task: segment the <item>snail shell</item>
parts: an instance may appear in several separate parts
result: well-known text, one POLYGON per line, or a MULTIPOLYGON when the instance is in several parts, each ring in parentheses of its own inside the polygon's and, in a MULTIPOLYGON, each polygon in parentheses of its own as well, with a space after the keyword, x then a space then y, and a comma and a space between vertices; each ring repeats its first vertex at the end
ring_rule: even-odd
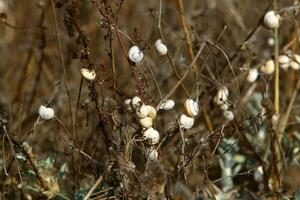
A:
POLYGON ((144 128, 148 128, 152 127, 153 123, 153 119, 150 117, 146 117, 139 120, 139 121, 142 127, 143 126, 144 128))
POLYGON ((175 101, 171 99, 167 100, 162 104, 161 109, 165 110, 169 110, 173 109, 175 105, 175 101))
POLYGON ((129 99, 127 99, 124 101, 124 105, 126 109, 128 112, 132 112, 133 108, 132 110, 131 101, 133 100, 129 99))
POLYGON ((157 144, 159 141, 160 137, 159 132, 151 127, 147 129, 143 134, 144 137, 149 141, 151 145, 157 144))
POLYGON ((220 105, 220 109, 224 111, 228 110, 229 109, 229 105, 226 103, 222 103, 224 104, 220 105))
POLYGON ((229 92, 227 88, 227 87, 224 86, 220 88, 217 92, 216 96, 214 97, 214 101, 217 105, 221 105, 228 100, 229 92))
POLYGON ((141 101, 140 97, 136 96, 132 98, 131 103, 132 107, 135 109, 136 109, 140 106, 141 102, 141 101))
POLYGON ((273 73, 275 69, 275 64, 273 60, 269 60, 265 63, 266 64, 260 67, 260 71, 264 74, 265 74, 269 75, 273 73))
POLYGON ((39 108, 38 112, 40 117, 45 120, 49 120, 53 118, 54 118, 54 110, 51 108, 47 108, 47 107, 43 105, 42 104, 39 108))
POLYGON ((196 116, 199 112, 199 106, 197 102, 192 99, 187 99, 184 104, 184 107, 187 115, 191 117, 192 117, 196 116))
POLYGON ((128 56, 131 61, 135 63, 136 63, 140 62, 143 58, 144 56, 142 50, 141 52, 138 46, 133 46, 129 49, 128 54, 128 56))
POLYGON ((179 119, 181 127, 185 129, 189 129, 193 127, 194 123, 194 118, 188 116, 184 114, 183 113, 180 117, 180 119, 179 119))
POLYGON ((92 81, 96 78, 96 72, 94 70, 90 70, 85 68, 81 68, 83 69, 80 69, 81 74, 83 78, 87 80, 92 81))
POLYGON ((159 40, 156 40, 155 45, 154 45, 156 50, 159 55, 166 55, 168 50, 166 45, 164 44, 163 43, 161 39, 157 39, 159 40))
POLYGON ((139 118, 144 118, 149 116, 150 117, 153 119, 156 117, 157 113, 156 109, 153 107, 152 106, 143 104, 140 108, 137 108, 136 113, 139 118))
POLYGON ((300 56, 296 54, 295 53, 292 57, 291 62, 290 60, 290 65, 292 69, 297 70, 299 70, 300 68, 300 56))
POLYGON ((259 74, 257 70, 258 69, 250 69, 246 78, 246 80, 250 83, 251 83, 255 82, 259 74))
POLYGON ((290 64, 290 60, 288 56, 286 55, 280 55, 278 58, 278 60, 280 67, 281 68, 285 70, 287 70, 289 68, 290 64))
POLYGON ((146 150, 146 154, 149 160, 154 160, 158 158, 158 151, 154 148, 150 148, 146 150))
POLYGON ((274 11, 269 11, 265 14, 264 18, 263 22, 264 22, 265 27, 271 29, 278 28, 279 26, 280 19, 280 15, 275 13, 274 11))
POLYGON ((224 117, 229 121, 232 121, 234 118, 234 113, 232 111, 228 110, 227 110, 223 112, 224 117))

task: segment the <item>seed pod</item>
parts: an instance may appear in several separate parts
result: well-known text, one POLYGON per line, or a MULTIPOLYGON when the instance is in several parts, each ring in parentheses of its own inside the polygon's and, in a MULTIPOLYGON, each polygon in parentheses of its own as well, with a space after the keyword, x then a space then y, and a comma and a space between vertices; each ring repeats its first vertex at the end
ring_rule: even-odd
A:
POLYGON ((91 70, 84 68, 83 67, 80 71, 83 78, 87 80, 92 81, 96 78, 96 72, 93 70, 91 70))
POLYGON ((54 118, 54 110, 52 108, 48 108, 43 105, 42 104, 39 108, 38 112, 41 118, 45 120, 49 120, 53 118, 54 118))
POLYGON ((147 129, 143 134, 144 137, 146 137, 144 138, 148 140, 151 145, 154 145, 158 143, 160 138, 159 132, 151 127, 147 129))
POLYGON ((183 113, 180 117, 180 119, 179 119, 181 127, 185 129, 189 129, 193 127, 194 123, 194 118, 188 116, 184 114, 183 113))
POLYGON ((197 115, 199 111, 199 106, 197 102, 191 99, 187 99, 184 104, 184 107, 187 115, 191 117, 193 117, 197 115))
POLYGON ((143 58, 144 56, 142 50, 141 52, 138 46, 133 46, 129 49, 128 54, 128 56, 131 61, 135 63, 136 63, 140 62, 143 58))
POLYGON ((166 45, 164 44, 163 43, 161 39, 157 39, 159 40, 156 40, 155 44, 155 48, 159 55, 166 55, 168 50, 166 45))

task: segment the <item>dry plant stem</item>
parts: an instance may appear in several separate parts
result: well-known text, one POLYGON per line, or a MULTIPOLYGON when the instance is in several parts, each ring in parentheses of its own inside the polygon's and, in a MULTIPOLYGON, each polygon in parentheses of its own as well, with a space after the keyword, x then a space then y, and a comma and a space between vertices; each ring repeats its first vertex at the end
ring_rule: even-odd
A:
POLYGON ((80 100, 82 88, 83 82, 83 77, 81 77, 79 89, 77 100, 76 106, 75 117, 75 127, 76 141, 79 142, 78 139, 79 141, 78 134, 78 113, 80 100))
POLYGON ((158 83, 154 73, 151 66, 149 64, 147 60, 147 58, 145 58, 145 62, 149 70, 154 81, 160 97, 161 100, 162 98, 162 94, 158 83))
MULTIPOLYGON (((162 32, 161 25, 162 9, 162 0, 160 0, 159 10, 158 25, 158 30, 161 38, 165 43, 165 40, 162 32)), ((175 67, 170 55, 169 50, 167 53, 167 57, 170 64, 178 80, 180 80, 180 76, 178 72, 175 67)), ((187 97, 189 97, 190 96, 186 88, 183 83, 181 83, 181 87, 182 87, 187 97)))
POLYGON ((102 181, 103 180, 103 176, 101 175, 96 181, 95 183, 91 188, 86 195, 83 200, 88 200, 91 195, 98 186, 102 181))
POLYGON ((156 107, 156 108, 158 111, 162 104, 164 102, 171 97, 176 90, 187 76, 189 73, 192 67, 196 62, 198 58, 202 52, 202 51, 204 48, 206 43, 204 42, 203 42, 200 47, 195 58, 194 58, 189 66, 187 66, 187 68, 183 76, 182 77, 177 83, 164 98, 160 101, 156 107))
POLYGON ((67 74, 64 62, 64 59, 62 51, 61 43, 58 31, 58 26, 56 12, 54 2, 54 0, 51 0, 53 16, 54 18, 55 28, 57 43, 59 50, 60 56, 60 60, 63 71, 64 86, 67 94, 68 99, 69 111, 70 113, 71 127, 73 127, 73 120, 72 109, 71 105, 72 105, 71 101, 70 92, 68 86, 67 78, 67 74))
MULTIPOLYGON (((180 22, 185 35, 187 48, 188 48, 189 55, 191 60, 193 60, 195 56, 193 49, 193 46, 190 32, 188 26, 186 22, 184 10, 183 4, 182 0, 177 0, 177 5, 180 15, 180 22)), ((194 72, 196 71, 196 67, 195 63, 192 65, 194 72)))
POLYGON ((5 135, 9 143, 10 149, 11 147, 11 153, 12 151, 16 164, 16 166, 20 180, 23 185, 23 182, 19 166, 18 161, 16 157, 16 153, 14 149, 13 144, 10 138, 5 125, 1 128, 3 128, 5 135))
POLYGON ((111 60, 112 64, 111 62, 112 67, 113 77, 113 96, 115 99, 116 93, 116 85, 117 87, 116 73, 115 58, 113 46, 113 41, 111 38, 110 42, 110 46, 111 60))

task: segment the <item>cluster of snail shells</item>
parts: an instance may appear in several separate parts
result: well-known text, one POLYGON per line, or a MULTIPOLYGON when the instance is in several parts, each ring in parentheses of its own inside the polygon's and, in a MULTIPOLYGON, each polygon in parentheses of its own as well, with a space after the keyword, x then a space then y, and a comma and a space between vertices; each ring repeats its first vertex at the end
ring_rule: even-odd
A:
POLYGON ((42 104, 39 108, 38 112, 40 117, 45 120, 49 120, 53 118, 54 118, 55 114, 53 109, 49 107, 47 107, 43 105, 42 104))
POLYGON ((281 69, 286 70, 290 67, 295 70, 299 70, 300 68, 300 55, 296 54, 294 54, 290 56, 284 55, 280 55, 278 58, 279 65, 281 69))
POLYGON ((195 101, 192 99, 188 99, 184 102, 184 106, 185 114, 181 114, 179 119, 180 125, 181 127, 185 129, 189 129, 193 127, 194 123, 194 117, 198 115, 199 111, 199 104, 195 101))
POLYGON ((281 18, 279 14, 274 11, 270 10, 272 11, 268 11, 264 16, 264 17, 263 21, 266 28, 273 29, 278 28, 280 24, 280 20, 281 18))
POLYGON ((220 88, 219 88, 214 98, 214 101, 219 107, 223 112, 223 116, 224 116, 226 120, 231 121, 234 119, 234 114, 230 109, 229 111, 229 106, 227 102, 229 95, 229 91, 227 87, 223 86, 220 88))

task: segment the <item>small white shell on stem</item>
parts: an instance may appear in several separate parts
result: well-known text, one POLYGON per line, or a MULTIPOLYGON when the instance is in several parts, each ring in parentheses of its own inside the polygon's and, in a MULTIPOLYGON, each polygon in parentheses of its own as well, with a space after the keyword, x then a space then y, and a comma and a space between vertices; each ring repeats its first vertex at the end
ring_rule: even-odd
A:
POLYGON ((265 27, 271 29, 278 28, 280 23, 280 15, 276 13, 274 12, 276 11, 269 11, 265 14, 264 18, 263 22, 264 22, 265 27))
POLYGON ((156 40, 155 45, 154 44, 156 51, 157 51, 159 55, 166 55, 168 50, 166 45, 164 44, 163 43, 161 39, 157 39, 159 40, 156 40))
POLYGON ((291 68, 295 70, 299 70, 300 68, 300 55, 295 54, 292 56, 292 60, 291 58, 290 64, 291 68))
POLYGON ((290 64, 290 62, 289 64, 290 60, 288 56, 286 55, 279 55, 278 60, 280 68, 285 69, 283 70, 287 70, 289 68, 290 64))
POLYGON ((45 120, 49 120, 53 118, 54 118, 55 114, 54 116, 54 110, 51 108, 47 108, 47 107, 43 105, 42 104, 39 108, 38 112, 40 117, 45 120))
POLYGON ((173 109, 175 105, 175 101, 171 99, 167 100, 162 104, 161 109, 165 110, 169 110, 173 109))
POLYGON ((269 75, 273 73, 275 69, 275 64, 273 60, 269 60, 265 63, 266 64, 260 67, 260 71, 264 74, 265 74, 269 75))
POLYGON ((131 104, 134 109, 138 109, 136 108, 138 107, 141 105, 141 101, 140 97, 136 96, 132 98, 131 103, 131 104))
POLYGON ((224 117, 229 121, 232 121, 234 118, 234 113, 232 111, 228 110, 227 110, 223 112, 224 117))
POLYGON ((258 73, 257 69, 250 69, 246 78, 246 80, 250 83, 251 83, 255 82, 258 77, 259 73, 258 73))
POLYGON ((185 129, 189 129, 193 127, 194 123, 194 118, 188 116, 184 114, 183 113, 180 117, 179 122, 180 120, 180 126, 185 129))
POLYGON ((146 150, 146 154, 149 160, 154 160, 158 158, 158 151, 154 148, 150 148, 146 150))
POLYGON ((197 102, 192 99, 187 99, 184 104, 184 107, 187 115, 191 117, 192 117, 196 116, 199 112, 199 106, 197 102))
POLYGON ((126 99, 124 102, 124 106, 128 112, 132 112, 132 108, 131 103, 132 100, 130 99, 126 99))
POLYGON ((143 126, 144 128, 148 128, 152 127, 153 123, 153 119, 150 117, 146 117, 139 120, 139 121, 142 127, 143 126))
POLYGON ((150 142, 151 145, 154 145, 158 143, 160 138, 159 132, 151 127, 149 128, 145 131, 144 131, 143 135, 145 138, 146 139, 150 142))
POLYGON ((128 56, 131 61, 135 63, 136 63, 140 62, 143 58, 144 57, 143 53, 139 48, 138 46, 133 46, 129 49, 128 54, 128 56))
POLYGON ((94 70, 90 70, 86 68, 81 68, 80 71, 83 78, 87 80, 92 81, 96 78, 96 72, 94 70))
POLYGON ((227 88, 227 87, 224 86, 220 88, 217 92, 216 96, 214 97, 214 101, 217 105, 221 105, 228 100, 229 92, 227 88))

